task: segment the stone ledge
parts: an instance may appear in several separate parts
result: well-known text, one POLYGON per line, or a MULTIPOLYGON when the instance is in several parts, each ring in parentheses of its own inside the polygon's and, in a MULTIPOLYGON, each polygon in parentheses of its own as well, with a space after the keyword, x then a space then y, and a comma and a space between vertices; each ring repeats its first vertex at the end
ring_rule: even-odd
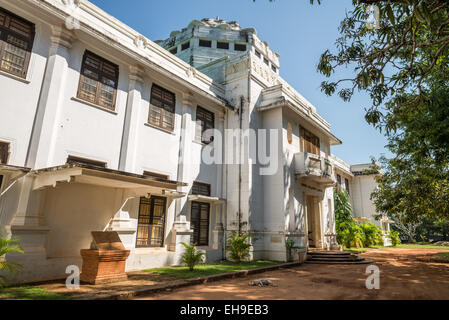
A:
POLYGON ((78 300, 124 300, 139 296, 145 296, 180 288, 194 285, 207 283, 230 278, 237 278, 269 271, 293 267, 301 265, 299 262, 291 262, 282 264, 252 269, 219 274, 183 280, 176 280, 166 284, 147 286, 135 289, 131 291, 114 294, 103 294, 98 295, 94 298, 82 298, 78 300))

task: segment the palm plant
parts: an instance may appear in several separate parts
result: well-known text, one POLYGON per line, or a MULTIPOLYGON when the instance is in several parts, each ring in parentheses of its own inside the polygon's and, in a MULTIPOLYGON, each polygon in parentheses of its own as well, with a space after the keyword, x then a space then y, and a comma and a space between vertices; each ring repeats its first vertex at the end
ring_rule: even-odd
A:
POLYGON ((230 258, 237 263, 239 263, 249 257, 250 255, 249 251, 252 246, 248 241, 250 234, 246 233, 240 236, 236 233, 232 233, 227 241, 228 247, 226 250, 230 252, 230 258))
POLYGON ((3 271, 7 271, 10 275, 16 270, 22 268, 20 264, 12 262, 7 262, 5 256, 9 253, 24 253, 23 249, 18 241, 13 239, 9 240, 0 237, 0 286, 6 285, 7 281, 6 276, 1 274, 3 271))
POLYGON ((181 262, 187 265, 189 269, 189 271, 193 271, 195 266, 202 261, 203 257, 204 255, 205 257, 205 253, 200 251, 196 249, 194 245, 190 245, 183 242, 180 243, 186 248, 184 249, 186 249, 181 258, 181 262))

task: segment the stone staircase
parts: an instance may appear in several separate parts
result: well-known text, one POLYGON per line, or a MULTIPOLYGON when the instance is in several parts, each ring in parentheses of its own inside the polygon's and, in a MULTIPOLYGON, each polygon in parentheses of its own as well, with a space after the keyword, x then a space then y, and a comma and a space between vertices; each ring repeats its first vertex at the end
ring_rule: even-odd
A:
POLYGON ((360 257, 355 254, 349 252, 331 251, 308 251, 306 263, 315 264, 366 264, 373 263, 373 261, 362 257, 360 257))

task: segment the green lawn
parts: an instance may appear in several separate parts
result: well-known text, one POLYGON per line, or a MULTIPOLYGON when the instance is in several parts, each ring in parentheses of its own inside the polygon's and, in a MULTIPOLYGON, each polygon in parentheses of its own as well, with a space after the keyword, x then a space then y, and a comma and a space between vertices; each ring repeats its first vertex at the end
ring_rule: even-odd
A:
POLYGON ((390 246, 389 247, 379 246, 374 246, 367 248, 345 248, 344 251, 353 252, 357 253, 358 252, 362 252, 366 251, 370 249, 395 249, 399 248, 408 249, 444 249, 449 250, 449 246, 438 246, 426 243, 417 243, 413 244, 400 244, 394 247, 390 246))
POLYGON ((70 298, 36 287, 30 286, 18 286, 16 287, 10 287, 0 288, 0 300, 66 300, 70 298))
POLYGON ((244 262, 238 264, 228 261, 217 262, 197 265, 194 271, 189 271, 187 267, 182 267, 178 266, 174 267, 169 267, 150 269, 145 271, 176 278, 185 279, 211 275, 224 273, 242 270, 252 269, 267 266, 275 265, 285 263, 283 262, 272 261, 258 260, 260 261, 244 262))

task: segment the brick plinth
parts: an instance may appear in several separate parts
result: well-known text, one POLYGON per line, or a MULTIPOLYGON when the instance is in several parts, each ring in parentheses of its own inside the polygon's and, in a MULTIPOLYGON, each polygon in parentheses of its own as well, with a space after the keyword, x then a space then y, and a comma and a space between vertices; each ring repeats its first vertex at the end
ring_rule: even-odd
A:
POLYGON ((80 252, 83 260, 82 271, 80 278, 81 281, 93 284, 116 282, 120 281, 127 280, 127 276, 125 272, 125 268, 126 260, 130 253, 130 250, 96 250, 84 249, 80 252))

